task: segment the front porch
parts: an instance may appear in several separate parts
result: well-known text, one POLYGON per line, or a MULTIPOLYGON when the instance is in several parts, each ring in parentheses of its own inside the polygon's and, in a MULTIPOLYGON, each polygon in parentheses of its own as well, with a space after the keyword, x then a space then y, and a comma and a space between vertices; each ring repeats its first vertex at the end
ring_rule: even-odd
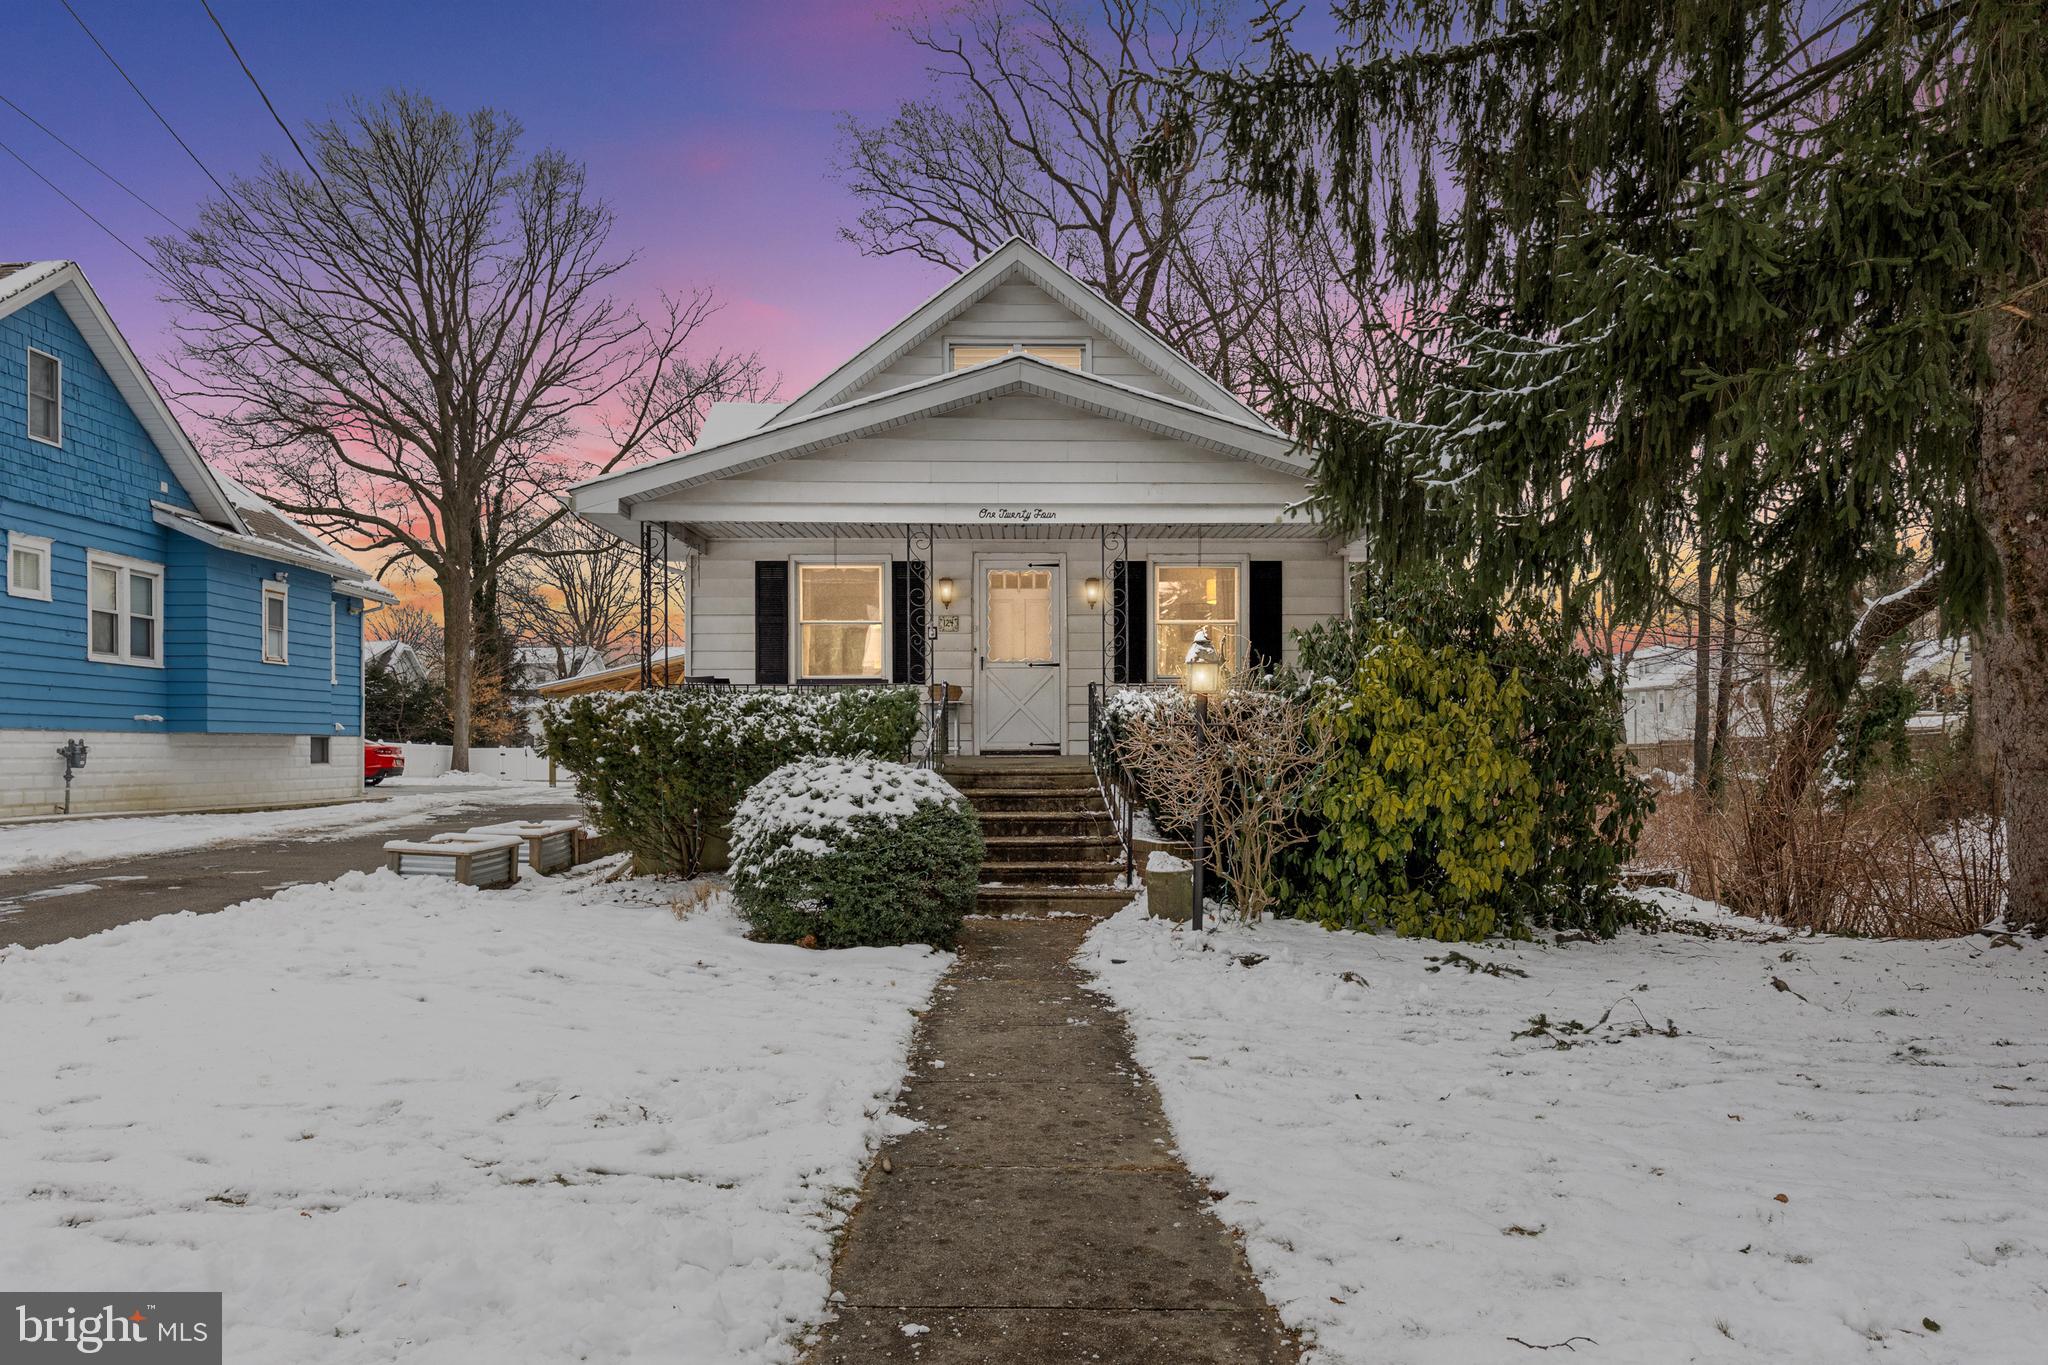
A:
MULTIPOLYGON (((1194 632, 1205 627, 1236 669, 1292 661, 1291 632, 1344 610, 1344 550, 1306 524, 1066 524, 1020 517, 973 525, 791 522, 736 524, 641 523, 640 538, 645 599, 687 622, 680 680, 728 684, 805 686, 895 683, 938 685, 952 695, 943 752, 968 757, 1088 754, 1090 686, 1172 681, 1194 632)), ((662 650, 663 624, 650 604, 644 679, 655 686, 679 680, 662 650)))

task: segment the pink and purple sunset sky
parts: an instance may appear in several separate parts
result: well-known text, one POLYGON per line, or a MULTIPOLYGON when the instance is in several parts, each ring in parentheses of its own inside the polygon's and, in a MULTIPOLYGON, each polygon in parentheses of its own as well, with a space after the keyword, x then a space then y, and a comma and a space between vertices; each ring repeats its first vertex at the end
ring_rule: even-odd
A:
MULTIPOLYGON (((765 0, 735 5, 682 0, 614 0, 576 5, 536 0, 357 0, 327 4, 214 0, 215 9, 283 115, 295 127, 338 108, 347 97, 405 86, 457 110, 496 106, 524 121, 530 146, 555 145, 587 164, 593 188, 616 208, 615 248, 639 253, 618 292, 649 303, 662 291, 712 285, 724 304, 708 340, 759 352, 791 397, 942 284, 940 272, 908 258, 866 259, 837 235, 857 209, 830 173, 837 114, 880 115, 927 88, 923 56, 895 30, 903 0, 765 0)), ((6 96, 174 219, 187 223, 211 186, 57 0, 12 0, 5 23, 6 96)), ((70 0, 95 33, 216 175, 252 172, 263 155, 291 152, 197 0, 70 0)), ((72 258, 81 263, 139 354, 151 361, 169 347, 168 316, 143 265, 12 158, 0 152, 0 259, 72 258)), ((0 106, 0 139, 135 246, 165 223, 6 106, 0 106)))

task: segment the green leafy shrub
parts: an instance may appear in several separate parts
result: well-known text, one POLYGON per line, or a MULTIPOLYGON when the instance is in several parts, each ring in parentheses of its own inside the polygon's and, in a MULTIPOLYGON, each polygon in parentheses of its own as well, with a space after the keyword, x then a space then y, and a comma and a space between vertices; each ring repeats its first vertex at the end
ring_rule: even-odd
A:
POLYGON ((1446 941, 1480 939, 1496 930, 1502 890, 1509 877, 1528 872, 1534 859, 1532 839, 1539 822, 1536 778, 1521 747, 1528 692, 1514 672, 1500 679, 1483 653, 1450 645, 1429 649, 1400 626, 1379 622, 1362 628, 1356 662, 1345 675, 1320 680, 1317 715, 1335 744, 1311 786, 1307 804, 1320 823, 1297 865, 1300 898, 1293 910, 1336 928, 1384 927, 1446 941))
POLYGON ((732 873, 735 903, 760 939, 809 943, 824 948, 920 942, 950 946, 974 901, 984 847, 976 814, 962 796, 935 773, 906 765, 863 759, 804 758, 777 769, 748 792, 733 818, 732 873))
POLYGON ((1544 926, 1609 934, 1640 913, 1637 904, 1618 893, 1619 872, 1631 857, 1653 803, 1649 787, 1632 772, 1626 751, 1620 684, 1574 646, 1572 633, 1560 614, 1526 602, 1501 610, 1469 601, 1442 580, 1413 584, 1385 594, 1373 604, 1372 620, 1331 621, 1301 634, 1297 682, 1348 678, 1373 647, 1374 633, 1383 626, 1399 630, 1426 650, 1457 649, 1483 657, 1497 680, 1517 679, 1524 695, 1515 747, 1527 761, 1535 782, 1537 814, 1528 866, 1506 875, 1498 895, 1500 929, 1513 934, 1544 926))
POLYGON ((726 689, 684 687, 641 692, 589 694, 551 703, 543 712, 544 741, 550 758, 576 776, 579 792, 600 832, 623 840, 641 871, 697 874, 722 842, 736 807, 749 789, 787 762, 809 756, 904 758, 918 732, 921 705, 915 688, 726 689))

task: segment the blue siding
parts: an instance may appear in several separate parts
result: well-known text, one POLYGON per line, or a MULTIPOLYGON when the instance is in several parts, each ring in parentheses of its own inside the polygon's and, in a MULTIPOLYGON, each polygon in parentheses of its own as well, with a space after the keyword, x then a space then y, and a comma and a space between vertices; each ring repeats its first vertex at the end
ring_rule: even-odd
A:
POLYGON ((309 570, 279 565, 189 542, 198 553, 196 571, 180 573, 190 631, 203 636, 203 649, 184 651, 171 671, 170 703, 178 727, 212 732, 350 734, 357 733, 361 618, 347 615, 347 600, 332 593, 332 579, 309 570), (287 663, 266 663, 262 657, 262 585, 280 571, 287 575, 287 663), (343 605, 336 619, 337 668, 330 684, 329 603, 343 605))
POLYGON ((52 540, 52 602, 0 595, 0 728, 354 735, 359 731, 362 618, 321 573, 216 549, 154 523, 151 500, 189 508, 192 502, 55 297, 50 295, 0 318, 0 542, 9 530, 52 540), (162 668, 96 663, 87 658, 86 561, 89 548, 163 565, 162 668), (26 414, 27 348, 58 355, 63 364, 63 443, 57 448, 28 439, 26 414), (261 583, 282 569, 289 576, 289 664, 261 663, 261 583), (335 678, 330 685, 329 602, 338 603, 335 678))
POLYGON ((0 498, 18 499, 53 511, 111 526, 154 531, 149 503, 154 499, 189 509, 193 503, 54 295, 47 295, 0 319, 0 498), (58 448, 27 438, 27 351, 31 347, 57 356, 62 363, 62 444, 58 448))

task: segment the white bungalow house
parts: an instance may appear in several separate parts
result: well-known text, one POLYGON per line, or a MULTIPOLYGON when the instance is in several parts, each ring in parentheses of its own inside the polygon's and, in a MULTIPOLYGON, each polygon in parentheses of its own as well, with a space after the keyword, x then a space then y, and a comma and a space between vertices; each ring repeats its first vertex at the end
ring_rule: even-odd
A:
POLYGON ((1155 335, 1028 244, 1009 241, 791 402, 717 404, 694 451, 584 482, 575 490, 576 511, 642 548, 652 563, 686 565, 686 676, 741 684, 946 683, 960 687, 953 750, 980 753, 1085 753, 1090 683, 1173 681, 1195 631, 1205 626, 1233 666, 1291 656, 1290 632, 1344 609, 1345 548, 1292 509, 1303 498, 1310 462, 1293 441, 1155 335))

